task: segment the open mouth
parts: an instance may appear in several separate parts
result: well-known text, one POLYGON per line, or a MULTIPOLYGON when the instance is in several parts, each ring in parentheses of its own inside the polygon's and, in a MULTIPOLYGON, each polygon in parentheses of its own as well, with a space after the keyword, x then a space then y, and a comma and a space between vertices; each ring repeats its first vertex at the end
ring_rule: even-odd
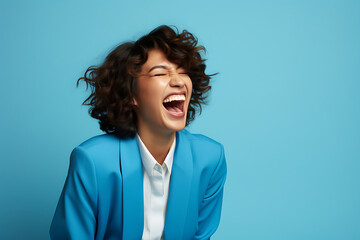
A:
POLYGON ((168 97, 163 101, 163 105, 168 112, 172 115, 176 116, 180 116, 183 114, 184 110, 185 96, 183 95, 172 95, 168 97))

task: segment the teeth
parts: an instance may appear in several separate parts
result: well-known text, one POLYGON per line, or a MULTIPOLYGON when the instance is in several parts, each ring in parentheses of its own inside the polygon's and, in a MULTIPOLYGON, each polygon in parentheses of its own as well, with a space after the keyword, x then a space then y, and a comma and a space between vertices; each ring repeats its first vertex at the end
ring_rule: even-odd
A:
POLYGON ((168 97, 163 101, 165 103, 175 101, 181 101, 181 100, 185 101, 185 96, 183 95, 172 95, 168 97))

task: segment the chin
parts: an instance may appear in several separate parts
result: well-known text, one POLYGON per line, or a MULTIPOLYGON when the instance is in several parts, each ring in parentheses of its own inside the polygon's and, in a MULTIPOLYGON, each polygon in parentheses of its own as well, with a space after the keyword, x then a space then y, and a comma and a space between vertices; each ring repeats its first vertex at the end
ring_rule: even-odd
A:
POLYGON ((176 120, 166 119, 164 123, 167 129, 171 130, 172 131, 180 131, 184 129, 186 125, 186 116, 185 119, 180 119, 182 120, 178 119, 176 120))
POLYGON ((182 124, 166 124, 166 126, 169 130, 174 131, 180 131, 184 129, 185 127, 185 123, 180 123, 182 124))

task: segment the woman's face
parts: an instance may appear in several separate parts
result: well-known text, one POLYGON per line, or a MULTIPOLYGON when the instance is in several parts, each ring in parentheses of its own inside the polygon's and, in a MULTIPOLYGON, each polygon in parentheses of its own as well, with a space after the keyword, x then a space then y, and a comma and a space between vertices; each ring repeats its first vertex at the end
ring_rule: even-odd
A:
POLYGON ((138 90, 134 102, 137 107, 138 124, 137 125, 139 132, 144 131, 162 134, 166 134, 181 130, 185 127, 188 107, 190 101, 192 90, 192 82, 186 71, 177 65, 169 61, 161 50, 154 49, 149 51, 147 60, 142 67, 138 81, 138 90))

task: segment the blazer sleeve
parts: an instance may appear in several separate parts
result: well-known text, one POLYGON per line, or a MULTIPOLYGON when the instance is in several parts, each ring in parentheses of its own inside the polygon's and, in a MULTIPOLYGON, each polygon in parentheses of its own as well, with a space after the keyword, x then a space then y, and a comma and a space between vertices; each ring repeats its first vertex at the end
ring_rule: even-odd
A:
POLYGON ((72 151, 70 158, 70 165, 66 181, 60 197, 50 229, 50 235, 51 239, 94 239, 96 230, 97 188, 97 184, 95 171, 95 167, 90 158, 81 147, 77 147, 72 151))
POLYGON ((210 238, 216 230, 219 224, 221 212, 223 195, 223 189, 226 177, 227 170, 225 158, 223 145, 221 145, 221 149, 220 154, 219 161, 211 177, 205 194, 201 205, 199 210, 198 225, 198 229, 194 239, 202 239, 200 240, 210 239, 210 238))

